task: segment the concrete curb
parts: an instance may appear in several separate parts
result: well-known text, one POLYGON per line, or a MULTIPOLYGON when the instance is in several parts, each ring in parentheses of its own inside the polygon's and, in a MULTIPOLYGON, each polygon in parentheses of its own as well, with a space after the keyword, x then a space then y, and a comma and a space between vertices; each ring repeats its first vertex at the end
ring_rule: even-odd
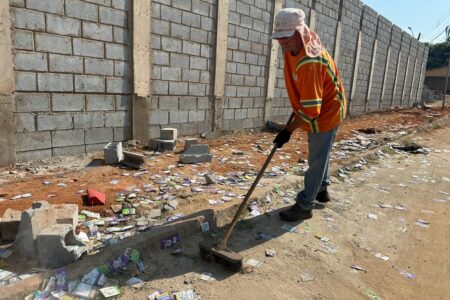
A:
MULTIPOLYGON (((179 234, 181 241, 186 240, 192 235, 201 233, 201 223, 206 221, 210 222, 211 229, 222 228, 229 224, 235 212, 241 203, 239 202, 217 208, 200 211, 171 223, 159 226, 124 240, 117 244, 109 246, 95 255, 87 256, 76 262, 66 266, 71 279, 80 277, 95 267, 107 262, 114 257, 124 253, 126 248, 134 248, 141 252, 146 251, 150 251, 154 252, 161 251, 160 246, 161 239, 167 238, 174 234, 179 234)), ((10 286, 2 287, 2 292, 0 295, 0 299, 14 299, 23 298, 39 288, 43 280, 55 274, 53 270, 39 274, 10 286)), ((256 189, 250 201, 257 201, 263 198, 265 194, 273 194, 273 187, 277 186, 284 190, 296 188, 303 182, 303 176, 287 175, 280 178, 263 178, 261 181, 263 187, 256 189), (264 182, 270 182, 270 185, 265 185, 264 182)), ((362 153, 355 153, 355 155, 347 160, 341 161, 339 165, 334 165, 330 166, 330 174, 336 173, 340 168, 357 163, 361 157, 367 157, 387 147, 385 144, 362 153)), ((408 134, 401 137, 400 139, 419 133, 432 130, 437 126, 444 126, 450 124, 450 115, 429 124, 415 128, 408 134)))

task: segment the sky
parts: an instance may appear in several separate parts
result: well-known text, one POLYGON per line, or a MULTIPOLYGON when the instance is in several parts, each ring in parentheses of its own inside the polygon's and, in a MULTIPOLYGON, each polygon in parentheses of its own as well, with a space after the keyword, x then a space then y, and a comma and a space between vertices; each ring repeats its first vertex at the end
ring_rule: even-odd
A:
POLYGON ((362 0, 363 3, 367 5, 410 34, 417 38, 419 33, 421 33, 420 42, 437 43, 442 42, 446 39, 445 27, 450 25, 450 0, 362 0))

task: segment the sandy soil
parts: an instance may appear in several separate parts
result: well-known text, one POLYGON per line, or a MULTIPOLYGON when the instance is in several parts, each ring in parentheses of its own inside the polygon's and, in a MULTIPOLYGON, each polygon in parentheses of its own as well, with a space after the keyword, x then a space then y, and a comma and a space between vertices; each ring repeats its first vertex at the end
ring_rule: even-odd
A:
MULTIPOLYGON (((315 210, 313 219, 295 224, 298 233, 287 232, 281 228, 285 223, 280 221, 276 211, 240 222, 231 242, 231 248, 241 253, 245 260, 252 258, 263 262, 259 268, 246 267, 242 272, 234 273, 226 270, 217 264, 204 262, 199 258, 197 245, 203 237, 193 237, 188 241, 182 241, 183 254, 176 256, 165 253, 157 254, 145 253, 144 258, 148 271, 142 278, 148 281, 141 289, 125 288, 121 299, 143 299, 155 290, 176 291, 192 288, 204 299, 448 299, 450 265, 448 251, 450 247, 449 205, 450 189, 449 175, 450 157, 449 126, 414 138, 415 142, 434 149, 429 155, 392 154, 379 160, 373 160, 363 170, 351 173, 346 182, 332 185, 333 202, 315 210), (263 232, 272 236, 268 241, 255 240, 256 232, 263 232), (207 282, 200 279, 202 272, 210 272, 216 280, 207 282), (418 219, 430 222, 427 228, 415 224, 418 219), (275 257, 264 257, 268 248, 276 251, 275 257), (357 265, 365 271, 352 270, 351 265, 357 265), (376 215, 378 220, 368 218, 369 213, 376 215), (390 257, 386 262, 377 255, 390 257), (321 241, 318 237, 328 238, 329 242, 321 241), (381 208, 380 203, 393 206, 381 208), (307 273, 314 278, 308 282, 307 273), (410 274, 411 279, 401 274, 410 274), (405 208, 399 211, 395 206, 405 208)), ((281 199, 274 199, 279 204, 281 199)))
MULTIPOLYGON (((142 184, 149 183, 152 175, 157 174, 179 173, 190 179, 202 172, 213 172, 220 175, 230 172, 246 171, 258 171, 272 146, 273 133, 265 132, 242 132, 211 140, 202 140, 201 143, 210 143, 213 156, 213 163, 196 166, 188 165, 177 168, 178 158, 177 153, 154 156, 150 156, 144 167, 149 170, 149 174, 134 176, 135 171, 111 166, 103 166, 103 157, 101 153, 62 158, 55 158, 27 163, 19 164, 14 167, 0 169, 0 198, 6 199, 0 202, 0 216, 8 208, 23 210, 31 207, 31 202, 39 200, 48 200, 51 204, 68 203, 79 204, 80 210, 87 209, 97 212, 103 212, 114 200, 114 194, 131 186, 142 187, 142 184), (84 206, 82 195, 87 188, 97 189, 107 194, 107 205, 94 207, 84 206), (31 192, 32 198, 9 200, 14 196, 31 192), (242 150, 245 155, 232 155, 233 150, 242 150), (115 179, 120 181, 117 185, 111 185, 110 182, 115 179), (42 181, 49 181, 51 185, 45 186, 42 181), (221 161, 225 157, 232 158, 225 162, 221 161), (65 187, 57 186, 63 182, 65 187)), ((352 131, 359 129, 374 128, 383 132, 395 132, 408 130, 450 114, 450 107, 443 111, 437 108, 430 110, 415 109, 397 110, 381 113, 376 113, 347 119, 340 130, 336 141, 352 136, 352 131)), ((299 159, 306 158, 306 134, 298 130, 287 145, 277 152, 277 156, 272 160, 271 167, 285 162, 295 165, 299 159)), ((181 142, 177 147, 176 151, 181 151, 183 146, 181 142)))
MULTIPOLYGON (((139 289, 124 288, 122 299, 143 299, 154 290, 175 291, 193 288, 205 299, 361 299, 378 297, 384 299, 446 299, 449 288, 448 276, 450 269, 448 251, 449 243, 448 204, 434 200, 450 197, 438 191, 450 193, 450 183, 443 178, 449 177, 450 147, 448 136, 450 131, 447 127, 413 138, 419 144, 437 149, 428 156, 391 153, 380 161, 369 159, 369 164, 361 171, 351 173, 346 181, 332 187, 333 202, 314 211, 314 219, 295 224, 298 233, 289 233, 280 227, 286 224, 279 220, 277 212, 285 205, 280 197, 273 197, 273 212, 240 222, 230 246, 244 255, 245 259, 254 258, 264 263, 258 268, 245 268, 241 273, 234 273, 200 259, 197 245, 204 238, 218 238, 222 232, 214 232, 182 241, 183 254, 174 256, 169 253, 142 253, 147 271, 141 278, 147 282, 139 289), (202 272, 211 272, 216 280, 208 282, 199 279, 202 272), (272 236, 266 241, 254 239, 257 232, 263 232, 272 236), (415 224, 417 218, 432 222, 427 229, 415 224), (407 210, 378 207, 380 202, 394 206, 401 205, 407 210), (268 248, 277 252, 274 257, 264 257, 268 248), (388 262, 376 257, 377 252, 390 257, 388 262), (416 279, 408 279, 400 272, 414 274, 416 279), (351 265, 358 265, 366 271, 353 270, 351 265), (368 213, 376 214, 377 220, 368 219, 368 213), (313 277, 313 281, 306 281, 308 274, 313 277), (329 242, 322 241, 317 237, 325 237, 329 242)), ((82 168, 93 160, 102 163, 100 154, 27 163, 0 170, 0 198, 7 199, 0 203, 0 216, 6 208, 27 209, 35 200, 46 200, 52 203, 76 203, 83 209, 105 213, 116 193, 132 186, 139 187, 153 181, 152 175, 178 173, 188 178, 202 178, 202 172, 214 172, 221 175, 231 172, 258 171, 270 148, 274 134, 266 132, 251 132, 228 135, 222 138, 202 142, 210 144, 214 158, 212 164, 177 166, 178 157, 176 153, 149 157, 146 167, 150 173, 133 176, 135 171, 109 166, 82 168), (104 191, 108 198, 107 206, 85 207, 80 192, 88 187, 104 191), (15 194, 32 193, 32 198, 10 200, 15 194), (39 166, 36 174, 26 170, 30 166, 39 166), (244 155, 234 155, 232 150, 242 150, 244 155), (116 186, 109 183, 114 179, 120 180, 116 186), (51 182, 47 187, 42 182, 46 180, 51 182), (65 182, 66 188, 56 185, 65 182)), ((373 127, 385 133, 411 130, 432 120, 450 114, 450 108, 443 112, 439 110, 410 109, 369 115, 347 120, 341 129, 337 141, 351 137, 354 130, 373 127)), ((290 143, 277 153, 270 166, 280 166, 284 161, 295 167, 299 159, 307 158, 305 133, 297 132, 290 143)), ((207 194, 190 195, 189 188, 179 191, 178 196, 186 200, 178 211, 188 214, 209 206, 207 194)), ((118 278, 121 284, 128 279, 127 275, 118 278)))

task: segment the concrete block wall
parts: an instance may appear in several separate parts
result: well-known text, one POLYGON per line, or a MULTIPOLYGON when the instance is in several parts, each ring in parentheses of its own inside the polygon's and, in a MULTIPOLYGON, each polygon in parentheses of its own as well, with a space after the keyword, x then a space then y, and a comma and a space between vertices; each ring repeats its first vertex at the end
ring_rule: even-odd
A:
POLYGON ((337 25, 339 17, 340 9, 340 0, 316 0, 314 3, 314 8, 317 13, 317 18, 315 26, 316 31, 319 35, 323 44, 329 53, 334 57, 334 47, 336 40, 336 33, 337 25))
POLYGON ((367 6, 364 6, 360 29, 362 33, 361 50, 360 54, 359 67, 357 71, 357 84, 356 88, 355 99, 352 99, 351 113, 360 113, 365 111, 366 103, 369 99, 367 99, 372 61, 376 57, 373 57, 373 51, 378 25, 378 15, 374 10, 367 6))
POLYGON ((415 65, 415 61, 417 56, 418 48, 418 43, 416 39, 411 38, 410 45, 410 53, 406 76, 404 86, 402 106, 409 106, 415 101, 411 101, 409 97, 411 93, 411 89, 413 88, 413 80, 415 69, 414 71, 415 65))
POLYGON ((258 0, 231 0, 229 11, 228 39, 227 62, 225 84, 225 96, 223 116, 223 131, 259 127, 263 126, 264 108, 268 59, 269 55, 269 42, 272 18, 271 14, 273 2, 258 0))
MULTIPOLYGON (((55 155, 82 153, 99 149, 110 140, 121 141, 131 138, 132 121, 130 115, 133 94, 131 28, 132 0, 9 0, 10 8, 16 89, 15 93, 16 151, 19 160, 33 159, 55 155)), ((150 138, 158 137, 163 126, 178 128, 180 135, 194 135, 206 132, 217 126, 213 119, 220 120, 220 132, 262 127, 265 118, 284 123, 292 112, 284 85, 282 50, 278 51, 274 87, 267 87, 269 74, 274 74, 269 63, 271 43, 270 39, 275 0, 229 0, 224 96, 219 105, 215 105, 214 83, 218 0, 152 0, 151 30, 151 92, 148 108, 148 129, 150 138), (274 95, 269 107, 266 97, 273 91, 274 95), (219 113, 219 119, 213 116, 215 111, 219 113)), ((358 0, 281 0, 282 7, 295 7, 305 10, 307 24, 313 23, 326 48, 338 60, 338 67, 352 115, 389 108, 394 105, 410 106, 422 92, 424 66, 428 53, 428 47, 411 39, 410 35, 358 0), (340 27, 340 38, 336 33, 340 27)))
POLYGON ((342 2, 341 19, 342 25, 339 62, 338 67, 345 92, 346 98, 349 99, 352 91, 352 82, 356 60, 355 60, 357 49, 357 39, 361 24, 361 19, 363 8, 363 4, 358 0, 346 0, 342 2))
POLYGON ((423 76, 421 79, 421 74, 422 68, 424 61, 424 54, 425 48, 424 44, 420 43, 418 43, 417 56, 417 60, 415 68, 415 75, 414 80, 412 86, 412 101, 413 99, 415 103, 416 102, 421 100, 421 92, 419 92, 419 86, 421 81, 423 81, 423 76))
POLYGON ((82 153, 102 148, 104 144, 113 140, 120 141, 130 138, 129 108, 130 104, 130 89, 129 20, 130 0, 111 0, 95 1, 61 0, 43 1, 33 0, 21 1, 10 1, 13 48, 16 82, 15 112, 16 116, 17 158, 21 160, 35 159, 55 155, 68 155, 82 153))
POLYGON ((397 76, 397 83, 395 92, 393 96, 393 106, 400 106, 402 101, 403 87, 405 80, 406 73, 409 53, 410 43, 411 40, 409 34, 402 32, 402 37, 400 47, 400 51, 402 54, 400 58, 398 71, 397 76))
POLYGON ((401 29, 394 24, 391 30, 390 47, 391 51, 390 56, 387 67, 387 78, 385 87, 385 91, 383 97, 384 100, 382 104, 382 109, 386 109, 392 106, 394 102, 394 89, 396 85, 397 69, 401 43, 402 33, 401 29))
POLYGON ((217 5, 217 1, 195 0, 152 0, 152 33, 151 37, 152 55, 152 97, 149 109, 149 137, 159 137, 160 129, 169 126, 178 129, 179 135, 190 135, 207 132, 211 127, 212 114, 211 107, 212 98, 215 43, 215 24, 217 5))
MULTIPOLYGON (((428 58, 429 48, 430 47, 425 46, 424 49, 423 57, 422 62, 422 67, 420 73, 417 75, 421 75, 421 79, 419 82, 418 88, 419 90, 417 100, 421 100, 422 98, 422 93, 424 86, 424 82, 427 58, 428 58)), ((422 45, 423 47, 423 44, 422 45)))
POLYGON ((376 39, 377 39, 377 47, 374 58, 375 60, 373 73, 372 78, 372 82, 370 94, 368 101, 367 112, 380 110, 380 106, 384 100, 381 96, 384 80, 385 72, 387 64, 387 58, 390 40, 392 23, 384 17, 380 15, 378 21, 378 27, 376 39))

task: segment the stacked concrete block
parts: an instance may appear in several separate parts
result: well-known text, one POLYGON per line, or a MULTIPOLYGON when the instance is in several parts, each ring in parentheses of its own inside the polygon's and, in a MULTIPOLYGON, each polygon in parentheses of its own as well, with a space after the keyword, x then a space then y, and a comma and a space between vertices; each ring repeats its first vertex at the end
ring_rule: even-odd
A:
MULTIPOLYGON (((19 160, 33 159, 55 155, 70 155, 103 149, 105 142, 129 140, 131 133, 130 101, 132 75, 130 71, 131 0, 111 1, 73 0, 57 0, 44 4, 38 1, 10 1, 16 78, 16 116, 17 154, 19 160)), ((158 138, 163 127, 177 128, 180 135, 198 135, 212 130, 214 84, 217 1, 179 1, 153 0, 152 5, 151 64, 152 80, 148 130, 150 138, 158 138)), ((310 23, 311 9, 316 13, 315 27, 328 51, 333 55, 336 42, 336 27, 340 21, 341 31, 338 65, 347 98, 352 101, 352 112, 372 111, 381 109, 400 104, 405 95, 417 97, 423 80, 413 75, 415 70, 423 71, 425 51, 411 42, 412 38, 358 0, 339 1, 283 0, 281 6, 300 8, 306 12, 306 23, 310 23), (355 71, 357 44, 357 36, 362 33, 359 66, 355 71), (389 47, 391 50, 386 70, 386 58, 389 47), (352 86, 354 75, 359 79, 352 86), (375 39, 378 48, 373 52, 375 39)), ((236 0, 229 3, 229 15, 225 88, 223 103, 222 131, 230 131, 263 126, 264 110, 266 99, 271 30, 273 18, 273 1, 251 0, 236 0)), ((279 51, 274 97, 271 103, 270 120, 285 122, 291 111, 283 79, 283 54, 279 51)))
POLYGON ((406 107, 410 107, 414 101, 416 99, 411 99, 410 96, 412 94, 411 91, 413 88, 413 84, 415 69, 416 59, 418 51, 418 44, 417 40, 411 37, 411 41, 409 55, 409 60, 408 71, 406 75, 406 81, 404 85, 404 90, 403 97, 402 106, 406 107))
POLYGON ((230 4, 228 35, 228 46, 227 65, 225 85, 225 95, 228 100, 224 102, 223 123, 223 130, 228 131, 249 128, 259 127, 263 126, 263 108, 259 109, 253 105, 264 101, 265 97, 265 90, 269 49, 269 43, 271 18, 272 2, 260 2, 253 5, 246 1, 238 0, 230 4))
POLYGON ((381 94, 382 92, 384 81, 385 76, 385 72, 387 72, 388 65, 387 58, 390 40, 391 31, 392 23, 382 16, 379 16, 378 26, 377 33, 377 48, 375 60, 375 65, 373 74, 372 85, 370 93, 369 105, 368 106, 368 111, 376 111, 380 109, 385 104, 383 103, 388 100, 383 99, 381 94))
POLYGON ((160 152, 168 151, 172 151, 175 149, 177 137, 178 135, 178 130, 175 128, 162 128, 160 131, 160 137, 157 139, 151 139, 149 143, 149 148, 160 152))
POLYGON ((351 112, 357 114, 364 113, 366 108, 366 103, 370 85, 370 72, 373 59, 373 48, 375 44, 376 32, 377 31, 378 15, 375 11, 368 6, 364 6, 361 27, 362 36, 359 65, 357 72, 357 84, 356 88, 355 99, 352 99, 351 108, 351 112))
POLYGON ((335 44, 337 23, 339 18, 340 4, 343 1, 335 0, 317 0, 315 6, 316 12, 317 10, 316 31, 320 37, 322 42, 329 53, 333 56, 334 54, 334 48, 335 44))
POLYGON ((196 163, 211 162, 212 158, 212 156, 209 151, 209 145, 199 144, 194 144, 189 147, 184 153, 180 154, 180 161, 181 163, 190 164, 196 163))
POLYGON ((131 75, 129 65, 129 31, 128 20, 131 0, 113 1, 57 0, 46 3, 39 1, 11 1, 12 37, 15 56, 16 86, 17 97, 16 108, 16 130, 18 139, 17 154, 19 160, 35 159, 55 155, 70 155, 103 149, 105 139, 119 141, 130 139, 130 109, 129 96, 131 75), (92 138, 93 133, 100 138, 92 138))
POLYGON ((395 88, 395 92, 393 96, 393 106, 402 106, 402 98, 404 91, 403 87, 405 82, 408 60, 410 46, 411 38, 409 34, 405 32, 402 32, 401 37, 400 49, 401 55, 399 63, 399 68, 398 68, 396 84, 395 88))
POLYGON ((421 91, 419 87, 422 82, 424 77, 421 77, 423 65, 424 65, 424 58, 426 62, 426 58, 427 59, 424 55, 425 49, 425 45, 420 43, 419 43, 418 47, 417 56, 417 64, 415 70, 415 79, 413 83, 413 90, 412 97, 415 101, 413 102, 420 102, 421 100, 421 91))
POLYGON ((363 8, 363 3, 357 0, 342 1, 341 22, 341 37, 339 54, 340 56, 338 60, 339 62, 338 67, 341 77, 347 99, 349 100, 353 88, 352 83, 356 61, 355 59, 357 50, 357 36, 358 36, 361 24, 361 19, 363 8))
POLYGON ((153 95, 152 100, 153 104, 150 108, 149 132, 150 138, 158 138, 162 127, 170 126, 177 129, 181 135, 201 134, 211 126, 211 105, 213 64, 215 36, 216 3, 212 1, 174 1, 170 2, 157 0, 152 3, 153 16, 152 21, 152 91, 153 95))
POLYGON ((389 108, 399 102, 399 101, 394 100, 394 93, 396 89, 397 68, 398 64, 398 59, 400 51, 402 32, 398 26, 394 25, 392 27, 390 39, 390 47, 391 51, 388 63, 387 77, 386 81, 385 92, 383 96, 384 102, 383 108, 385 109, 389 108))

